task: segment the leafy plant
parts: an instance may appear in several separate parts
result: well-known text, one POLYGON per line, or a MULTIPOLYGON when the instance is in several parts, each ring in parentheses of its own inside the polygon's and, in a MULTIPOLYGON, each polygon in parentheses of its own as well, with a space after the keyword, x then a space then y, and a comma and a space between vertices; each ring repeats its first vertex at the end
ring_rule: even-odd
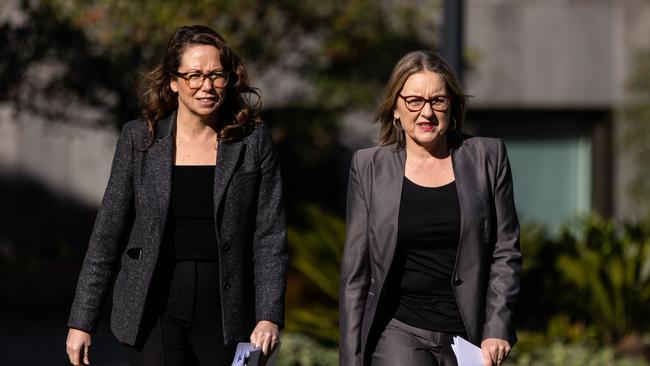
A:
POLYGON ((616 341, 626 334, 647 331, 650 317, 650 255, 650 231, 645 225, 619 225, 614 221, 592 215, 581 221, 577 236, 566 235, 567 242, 572 248, 571 252, 558 256, 555 266, 569 286, 569 291, 574 290, 574 298, 589 322, 594 325, 607 340, 616 341))
POLYGON ((517 347, 514 348, 511 359, 506 361, 505 365, 528 366, 646 366, 650 365, 649 363, 641 358, 623 357, 618 357, 614 349, 607 347, 601 347, 594 344, 584 343, 576 343, 550 342, 544 345, 541 345, 530 352, 523 353, 518 351, 517 347))
MULTIPOLYGON (((179 26, 198 23, 212 26, 220 32, 256 71, 270 71, 273 80, 282 81, 288 79, 289 84, 305 86, 289 99, 291 106, 305 102, 328 109, 372 104, 396 60, 411 49, 435 47, 438 24, 432 14, 440 10, 440 1, 428 0, 415 3, 394 1, 380 2, 369 0, 325 1, 306 0, 302 1, 280 0, 267 1, 243 0, 236 2, 225 0, 197 0, 185 3, 169 0, 145 0, 136 2, 123 0, 88 1, 84 0, 44 0, 45 6, 50 7, 59 18, 77 25, 98 48, 110 56, 117 64, 136 55, 139 61, 149 63, 159 55, 171 33, 179 26)), ((125 63, 126 68, 133 69, 133 64, 125 63)))
POLYGON ((282 343, 278 357, 278 366, 334 366, 338 365, 338 348, 325 347, 312 338, 304 334, 288 332, 283 332, 281 337, 282 343))
POLYGON ((523 259, 522 283, 515 314, 515 321, 518 328, 544 330, 548 322, 557 314, 569 310, 573 299, 566 289, 565 283, 557 280, 561 276, 555 266, 555 262, 558 256, 569 249, 570 245, 563 245, 562 241, 550 237, 545 227, 532 223, 522 225, 521 236, 521 248, 523 259))
POLYGON ((622 117, 620 121, 623 133, 620 142, 624 148, 634 156, 637 164, 637 168, 632 179, 628 184, 628 192, 638 206, 646 210, 645 214, 650 212, 650 171, 644 168, 647 164, 647 157, 650 153, 650 110, 650 49, 641 49, 636 53, 632 70, 626 85, 626 89, 630 96, 621 110, 622 117))
POLYGON ((339 218, 325 212, 313 205, 304 205, 299 208, 301 222, 290 226, 288 230, 288 237, 291 253, 291 266, 308 281, 300 289, 293 289, 298 292, 300 297, 288 304, 292 308, 287 313, 287 330, 294 331, 310 335, 329 344, 336 344, 338 340, 338 300, 340 264, 345 238, 345 223, 339 218))

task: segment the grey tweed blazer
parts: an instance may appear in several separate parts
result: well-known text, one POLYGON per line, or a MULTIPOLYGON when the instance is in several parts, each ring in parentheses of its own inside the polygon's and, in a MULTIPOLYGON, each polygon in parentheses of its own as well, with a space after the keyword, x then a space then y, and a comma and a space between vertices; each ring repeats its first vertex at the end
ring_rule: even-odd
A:
MULTIPOLYGON (((113 305, 111 317, 111 330, 120 342, 131 345, 135 343, 143 316, 146 298, 159 255, 169 207, 176 115, 172 115, 155 124, 155 139, 149 148, 144 149, 148 135, 146 123, 140 119, 125 124, 119 138, 106 191, 98 213, 78 281, 75 297, 67 326, 90 332, 95 331, 102 304, 114 278, 113 305)), ((214 183, 215 225, 219 250, 220 283, 215 283, 221 290, 224 342, 231 344, 248 338, 257 321, 270 320, 282 326, 284 319, 284 300, 287 259, 285 215, 283 209, 280 173, 268 129, 260 126, 255 128, 249 135, 236 142, 221 142, 218 146, 214 183)))
MULTIPOLYGON (((514 304, 519 291, 521 264, 521 254, 519 248, 519 226, 513 198, 512 181, 505 145, 498 139, 463 136, 463 140, 450 149, 461 214, 461 222, 459 248, 451 285, 455 294, 466 330, 471 342, 477 345, 485 338, 496 338, 508 340, 512 346, 516 341, 512 320, 514 304)), ((396 293, 387 279, 394 255, 397 241, 398 217, 406 157, 405 150, 395 151, 394 146, 381 146, 355 152, 351 163, 347 202, 346 242, 342 261, 340 295, 340 366, 359 366, 369 359, 371 345, 383 328, 377 324, 382 315, 382 304, 396 293)))

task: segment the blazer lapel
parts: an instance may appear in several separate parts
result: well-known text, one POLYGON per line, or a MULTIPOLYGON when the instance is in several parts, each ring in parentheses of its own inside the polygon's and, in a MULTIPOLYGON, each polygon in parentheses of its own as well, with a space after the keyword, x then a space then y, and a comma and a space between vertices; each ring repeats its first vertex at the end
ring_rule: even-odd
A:
POLYGON ((152 168, 157 178, 155 186, 157 193, 158 208, 159 212, 158 219, 159 227, 164 228, 166 223, 170 199, 171 189, 171 177, 174 148, 174 139, 176 124, 176 113, 174 112, 168 117, 157 122, 155 126, 155 141, 149 150, 149 153, 152 157, 152 168))
POLYGON ((467 204, 469 194, 471 187, 469 187, 469 182, 466 182, 463 178, 463 172, 465 172, 468 167, 464 167, 464 162, 458 148, 452 148, 451 153, 452 167, 454 175, 458 197, 461 216, 460 219, 460 227, 459 246, 458 253, 461 253, 468 226, 467 219, 471 211, 467 204))
MULTIPOLYGON (((237 167, 244 145, 242 141, 234 142, 226 142, 220 141, 218 146, 213 190, 215 218, 220 215, 220 209, 222 200, 236 167, 237 167)), ((217 233, 217 237, 219 237, 218 224, 216 227, 217 233)))
POLYGON ((398 220, 404 174, 406 155, 405 150, 400 150, 396 152, 391 149, 386 149, 388 156, 384 159, 378 159, 374 170, 376 187, 372 193, 378 195, 374 201, 377 205, 381 205, 381 208, 373 210, 377 216, 372 222, 376 223, 374 236, 380 242, 373 246, 376 248, 378 261, 382 266, 383 280, 387 274, 393 259, 397 243, 398 227, 398 220))
POLYGON ((452 162, 456 184, 461 215, 461 219, 459 245, 455 271, 464 271, 467 264, 473 261, 461 260, 474 257, 475 243, 480 243, 484 238, 480 236, 485 223, 484 210, 479 191, 484 182, 482 177, 477 175, 476 162, 472 161, 470 156, 463 150, 462 144, 460 147, 451 150, 452 162))

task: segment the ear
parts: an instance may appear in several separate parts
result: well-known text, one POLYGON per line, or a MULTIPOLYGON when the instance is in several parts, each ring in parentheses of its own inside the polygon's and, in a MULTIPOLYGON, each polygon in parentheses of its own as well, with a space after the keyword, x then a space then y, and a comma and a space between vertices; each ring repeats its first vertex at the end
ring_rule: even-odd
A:
POLYGON ((393 115, 395 119, 399 119, 400 117, 398 111, 397 113, 397 109, 394 109, 393 111, 393 115))
POLYGON ((176 93, 178 92, 178 79, 176 78, 171 78, 170 81, 170 87, 173 92, 176 93))

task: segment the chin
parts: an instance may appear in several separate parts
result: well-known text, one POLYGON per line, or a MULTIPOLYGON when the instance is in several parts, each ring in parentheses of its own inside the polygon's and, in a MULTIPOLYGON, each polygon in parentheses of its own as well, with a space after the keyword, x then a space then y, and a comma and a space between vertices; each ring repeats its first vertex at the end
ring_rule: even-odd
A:
POLYGON ((197 108, 195 109, 195 113, 200 116, 206 117, 218 114, 219 109, 218 106, 217 107, 211 108, 197 108))

